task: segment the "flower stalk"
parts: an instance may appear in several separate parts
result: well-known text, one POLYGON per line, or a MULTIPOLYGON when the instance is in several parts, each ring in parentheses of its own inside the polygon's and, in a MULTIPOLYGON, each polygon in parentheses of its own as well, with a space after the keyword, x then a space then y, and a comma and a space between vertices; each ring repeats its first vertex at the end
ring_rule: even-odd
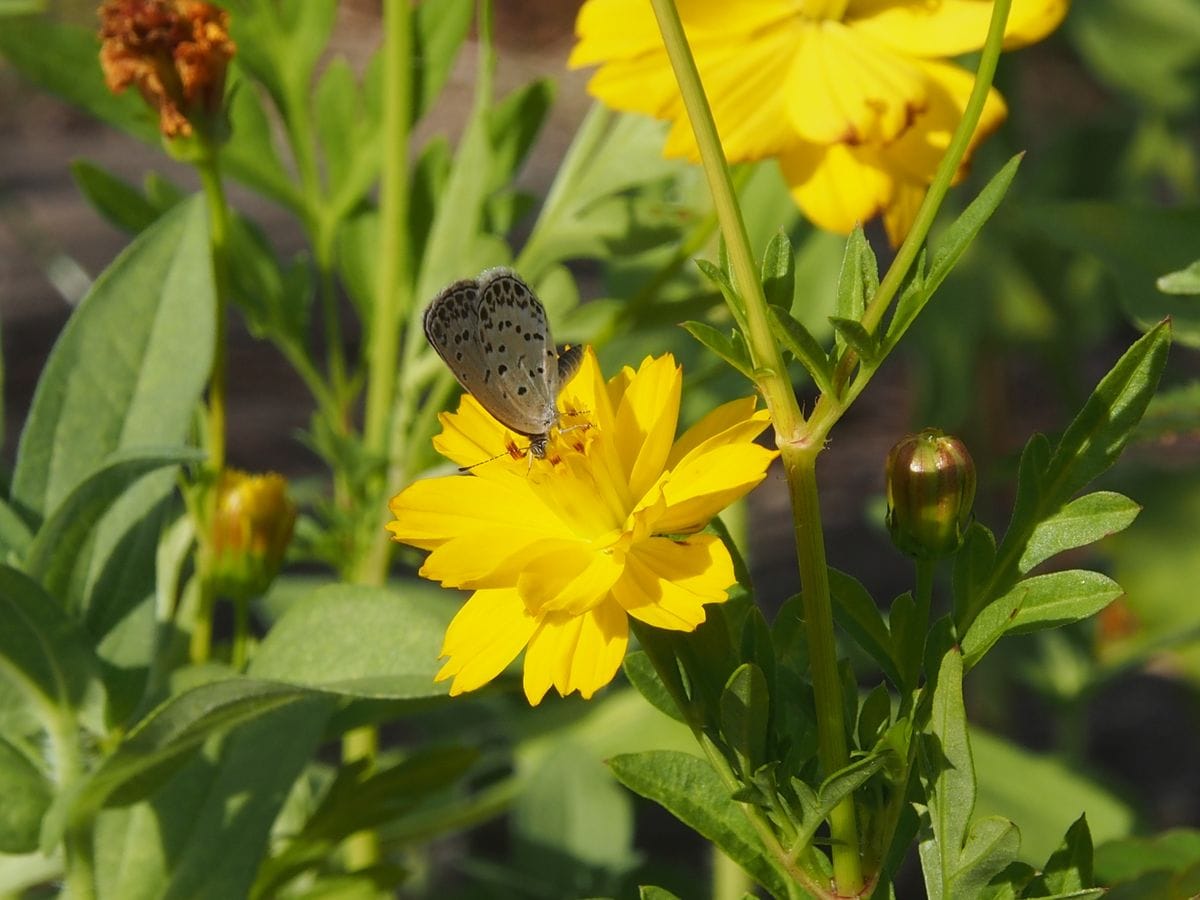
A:
MULTIPOLYGON (((673 0, 651 0, 694 132, 728 251, 736 283, 746 308, 746 337, 755 371, 755 379, 770 411, 791 494, 813 684, 818 720, 818 753, 826 776, 848 764, 843 708, 814 462, 823 444, 805 440, 804 421, 769 323, 767 306, 717 130, 673 0)), ((836 890, 845 895, 857 895, 864 886, 853 798, 848 796, 830 814, 833 865, 836 890)))

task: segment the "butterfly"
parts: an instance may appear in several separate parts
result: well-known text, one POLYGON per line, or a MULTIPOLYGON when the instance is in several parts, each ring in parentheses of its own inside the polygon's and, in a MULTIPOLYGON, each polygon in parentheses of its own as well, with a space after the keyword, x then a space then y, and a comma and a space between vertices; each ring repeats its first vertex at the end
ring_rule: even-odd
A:
POLYGON ((457 281, 442 290, 430 303, 422 316, 426 338, 460 383, 500 424, 530 439, 529 453, 540 459, 545 457, 550 430, 558 424, 557 394, 578 369, 582 361, 582 347, 574 346, 558 351, 552 339, 544 307, 526 283, 511 269, 500 267, 485 270, 476 278, 457 281))

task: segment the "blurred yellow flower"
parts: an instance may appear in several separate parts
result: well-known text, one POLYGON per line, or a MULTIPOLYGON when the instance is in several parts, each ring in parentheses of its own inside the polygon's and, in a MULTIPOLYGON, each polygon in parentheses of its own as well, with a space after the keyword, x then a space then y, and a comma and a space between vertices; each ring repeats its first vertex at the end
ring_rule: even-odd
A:
POLYGON ((287 478, 276 473, 254 474, 227 468, 221 474, 217 487, 216 508, 211 530, 212 575, 217 593, 237 600, 263 594, 279 572, 292 537, 297 513, 296 507, 289 495, 287 478))
POLYGON ((538 704, 552 685, 563 696, 577 690, 587 699, 613 678, 626 652, 629 616, 656 627, 690 632, 705 620, 705 604, 723 602, 735 580, 729 552, 716 536, 698 533, 719 511, 758 484, 776 453, 752 442, 769 424, 752 396, 720 406, 675 440, 681 391, 681 372, 670 355, 645 359, 636 371, 627 367, 606 383, 590 348, 576 376, 560 393, 563 427, 552 434, 544 459, 530 459, 523 450, 528 439, 509 432, 467 394, 455 414, 444 414, 436 449, 460 465, 472 465, 500 453, 500 458, 473 468, 470 475, 433 478, 414 483, 391 501, 393 538, 430 551, 420 574, 446 586, 474 590, 447 630, 441 655, 449 658, 436 678, 452 678, 452 696, 491 682, 525 648, 524 689, 530 704, 538 704))
MULTIPOLYGON (((727 157, 733 162, 777 157, 796 203, 816 225, 845 234, 857 224, 882 214, 891 240, 897 244, 907 231, 964 108, 973 83, 972 74, 944 60, 982 47, 992 8, 987 0, 676 0, 727 157)), ((699 154, 650 5, 646 0, 586 0, 576 22, 578 41, 569 60, 573 67, 600 66, 588 85, 591 93, 609 106, 672 121, 664 153, 696 160, 699 154)), ((1070 0, 1013 0, 1004 42, 1009 49, 1038 40, 1056 28, 1065 15, 1070 0)), ((999 94, 992 89, 974 137, 972 148, 1002 123, 1007 111, 999 94)))

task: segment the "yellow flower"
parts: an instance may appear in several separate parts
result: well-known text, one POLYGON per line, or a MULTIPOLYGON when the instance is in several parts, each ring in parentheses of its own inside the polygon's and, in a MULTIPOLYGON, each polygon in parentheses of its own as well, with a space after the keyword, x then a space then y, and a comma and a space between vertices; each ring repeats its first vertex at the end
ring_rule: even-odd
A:
POLYGON ((760 483, 775 452, 752 443, 769 422, 752 397, 721 405, 675 441, 682 377, 671 355, 645 359, 637 371, 627 367, 606 383, 590 348, 576 376, 559 394, 563 426, 551 436, 545 459, 532 459, 523 450, 529 440, 507 431, 467 394, 455 414, 444 414, 436 448, 463 467, 499 454, 500 458, 472 468, 470 475, 419 480, 391 500, 393 538, 431 551, 420 573, 449 587, 474 590, 447 630, 441 655, 449 658, 436 678, 453 678, 452 696, 491 682, 525 648, 524 689, 530 704, 538 704, 552 685, 562 696, 577 690, 587 699, 613 678, 626 652, 629 616, 656 627, 690 632, 705 620, 704 604, 723 602, 735 580, 729 552, 716 536, 698 533, 722 509, 760 483))
POLYGON ((217 593, 237 599, 249 598, 264 593, 280 570, 286 551, 291 541, 297 513, 295 505, 289 496, 287 479, 276 473, 254 474, 234 469, 227 469, 222 472, 217 488, 216 509, 211 531, 212 573, 217 593))
MULTIPOLYGON (((909 228, 937 164, 962 113, 973 82, 972 74, 944 60, 982 47, 993 3, 985 0, 678 0, 678 7, 726 153, 731 162, 778 157, 795 201, 812 221, 829 230, 847 234, 856 224, 883 213, 890 239, 897 244, 909 228)), ((599 65, 588 90, 607 105, 672 121, 664 153, 696 160, 699 153, 649 4, 643 0, 586 0, 576 22, 578 41, 569 60, 571 66, 599 65)), ((1070 0, 1013 0, 1005 46, 1015 47, 1041 39, 1061 22, 1070 0)), ((1006 110, 998 92, 992 90, 973 140, 975 145, 1002 123, 1006 110)))

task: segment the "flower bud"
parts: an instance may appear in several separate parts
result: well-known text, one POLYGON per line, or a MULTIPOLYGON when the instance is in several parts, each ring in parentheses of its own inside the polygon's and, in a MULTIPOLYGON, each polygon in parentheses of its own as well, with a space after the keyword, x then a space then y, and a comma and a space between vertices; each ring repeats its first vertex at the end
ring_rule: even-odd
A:
POLYGON ((288 495, 286 478, 275 473, 254 475, 236 470, 227 470, 222 473, 217 490, 216 509, 212 529, 212 575, 217 593, 235 599, 245 599, 263 594, 278 573, 291 538, 296 517, 296 508, 288 495))
POLYGON ((958 550, 970 520, 976 485, 975 466, 962 441, 931 428, 900 440, 889 453, 886 461, 887 523, 894 544, 907 555, 922 559, 938 559, 958 550))
POLYGON ((207 139, 223 140, 228 128, 223 107, 227 65, 237 49, 228 34, 228 13, 204 0, 105 0, 100 9, 101 64, 108 88, 116 94, 135 84, 147 103, 158 113, 160 130, 167 139, 192 137, 195 128, 207 139))

